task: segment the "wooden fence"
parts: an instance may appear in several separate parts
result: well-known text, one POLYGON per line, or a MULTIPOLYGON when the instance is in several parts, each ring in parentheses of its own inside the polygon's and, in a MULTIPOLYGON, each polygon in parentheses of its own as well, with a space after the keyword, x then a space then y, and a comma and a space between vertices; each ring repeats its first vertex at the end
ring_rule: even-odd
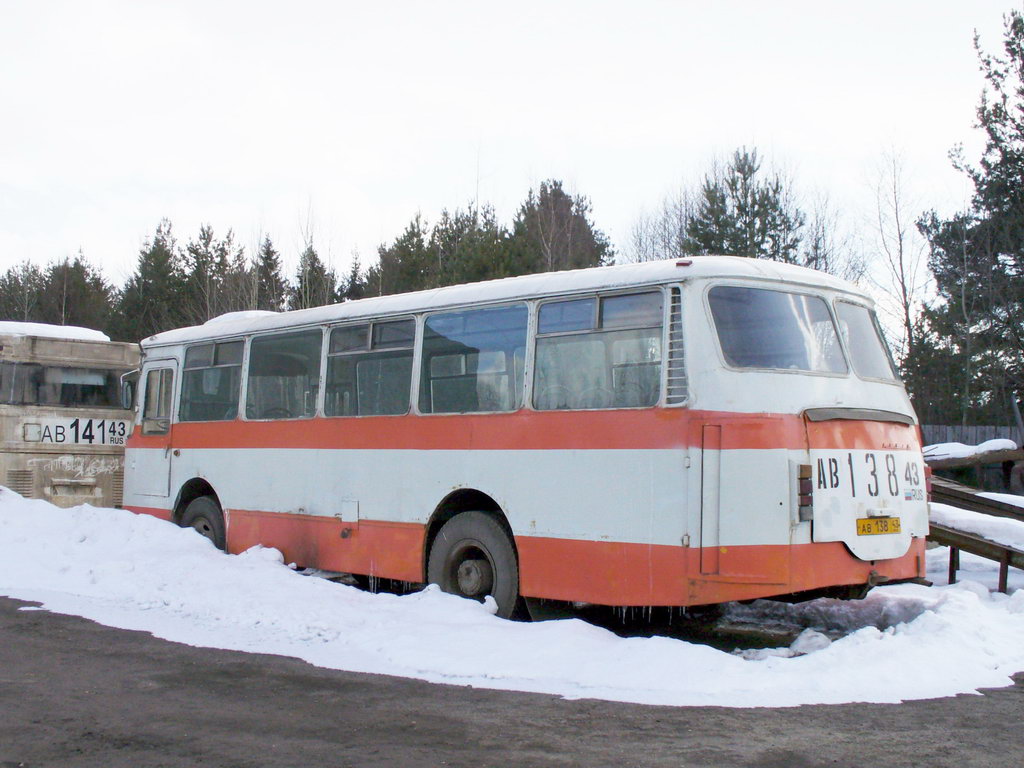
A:
POLYGON ((931 445, 942 443, 958 442, 967 445, 978 445, 986 441, 996 439, 1008 439, 1013 441, 1021 448, 1021 436, 1016 426, 958 426, 936 425, 921 425, 924 445, 931 445))

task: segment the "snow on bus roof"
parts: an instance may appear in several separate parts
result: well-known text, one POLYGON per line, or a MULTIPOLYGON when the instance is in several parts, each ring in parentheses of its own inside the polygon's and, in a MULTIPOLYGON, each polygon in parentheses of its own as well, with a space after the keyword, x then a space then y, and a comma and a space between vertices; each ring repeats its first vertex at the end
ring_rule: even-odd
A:
POLYGON ((813 285, 857 294, 862 294, 854 285, 837 277, 803 267, 766 260, 731 256, 697 256, 688 258, 534 274, 365 299, 288 312, 239 312, 215 318, 202 325, 162 332, 143 341, 144 346, 171 344, 292 327, 383 315, 397 315, 473 304, 532 298, 552 294, 611 289, 698 278, 731 277, 813 285))
POLYGON ((110 338, 102 332, 86 328, 74 326, 66 326, 26 322, 0 321, 0 335, 16 335, 78 341, 94 341, 109 342, 110 338))

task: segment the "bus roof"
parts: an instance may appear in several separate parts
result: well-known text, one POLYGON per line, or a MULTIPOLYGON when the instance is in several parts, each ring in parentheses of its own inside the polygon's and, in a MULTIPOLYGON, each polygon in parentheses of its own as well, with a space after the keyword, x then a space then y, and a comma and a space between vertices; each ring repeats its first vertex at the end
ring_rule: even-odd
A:
POLYGON ((534 274, 365 299, 288 312, 236 312, 214 318, 202 325, 166 331, 147 338, 141 343, 145 347, 174 344, 232 336, 240 336, 256 332, 379 316, 400 315, 467 305, 536 298, 551 294, 606 290, 715 277, 751 278, 781 283, 810 285, 863 295, 853 284, 831 275, 799 266, 761 259, 727 256, 696 256, 687 258, 534 274))
POLYGON ((109 342, 110 338, 102 332, 86 328, 74 326, 67 326, 27 322, 0 321, 0 335, 15 336, 26 336, 74 341, 90 341, 109 342))

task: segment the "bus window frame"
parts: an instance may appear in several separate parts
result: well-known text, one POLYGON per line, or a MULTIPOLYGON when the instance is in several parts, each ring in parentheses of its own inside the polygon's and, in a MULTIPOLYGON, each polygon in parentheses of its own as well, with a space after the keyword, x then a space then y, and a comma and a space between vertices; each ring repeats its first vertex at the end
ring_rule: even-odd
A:
MULTIPOLYGON (((396 315, 369 316, 347 320, 325 327, 322 365, 321 370, 321 394, 319 416, 329 419, 371 418, 399 418, 411 415, 434 415, 432 414, 420 414, 417 407, 419 363, 421 351, 422 330, 426 313, 413 314, 404 313, 396 315), (407 408, 404 412, 396 414, 326 414, 326 397, 328 366, 332 357, 338 357, 373 353, 373 325, 401 321, 413 321, 412 356, 407 408), (331 337, 335 329, 360 327, 367 326, 367 347, 361 350, 349 350, 332 354, 330 350, 331 337)), ((383 348, 377 351, 385 352, 395 348, 383 348)))
POLYGON ((414 348, 412 394, 413 400, 411 413, 418 416, 431 417, 473 416, 488 415, 506 415, 518 413, 528 408, 529 397, 528 382, 530 371, 531 340, 535 337, 535 299, 520 298, 491 303, 485 302, 425 310, 417 314, 417 325, 416 344, 414 348), (506 410, 488 410, 449 412, 423 412, 420 408, 423 356, 423 344, 425 337, 426 322, 429 317, 472 311, 483 311, 512 308, 523 306, 526 310, 526 335, 524 343, 522 400, 517 408, 506 410))
POLYGON ((838 379, 849 378, 853 373, 853 367, 841 333, 833 304, 834 296, 820 293, 816 287, 801 283, 786 283, 783 288, 778 283, 755 280, 730 280, 710 280, 704 287, 702 295, 705 318, 708 335, 712 338, 715 351, 722 368, 731 372, 743 374, 770 374, 803 375, 838 379), (830 317, 847 370, 843 372, 782 368, 756 367, 741 367, 730 364, 726 358, 710 304, 710 290, 721 286, 745 288, 753 288, 800 296, 809 296, 822 300, 830 317))
POLYGON ((185 342, 180 345, 180 359, 177 374, 178 381, 174 384, 175 394, 172 423, 196 424, 211 423, 224 423, 238 420, 243 417, 247 367, 248 361, 248 337, 234 334, 229 336, 208 338, 185 342), (218 345, 241 341, 242 345, 241 359, 238 365, 240 378, 234 418, 191 420, 183 421, 180 416, 181 410, 186 371, 233 367, 233 365, 216 365, 186 368, 186 359, 189 349, 209 344, 214 346, 214 356, 218 345))
MULTIPOLYGON (((665 407, 669 333, 671 287, 683 287, 677 283, 656 283, 613 290, 588 291, 575 294, 549 296, 535 300, 529 348, 528 382, 527 403, 530 410, 539 413, 552 413, 625 410, 636 411, 665 407), (536 360, 538 340, 544 338, 579 336, 588 334, 649 329, 655 327, 648 325, 626 325, 600 329, 603 299, 657 292, 661 297, 660 339, 661 351, 659 362, 658 396, 653 404, 637 406, 619 406, 613 405, 589 408, 539 409, 534 405, 534 371, 536 360), (591 328, 585 329, 543 333, 539 333, 541 308, 547 304, 586 299, 594 299, 591 328)), ((670 407, 686 406, 688 400, 684 402, 670 407)))
POLYGON ((326 353, 330 335, 330 326, 318 325, 302 325, 284 329, 274 329, 270 331, 251 334, 243 338, 244 344, 241 368, 241 377, 237 418, 248 422, 259 423, 303 421, 324 417, 323 407, 324 403, 324 389, 326 378, 326 353), (319 330, 321 335, 320 344, 318 386, 312 414, 281 418, 266 418, 248 417, 247 412, 252 342, 258 340, 319 330))

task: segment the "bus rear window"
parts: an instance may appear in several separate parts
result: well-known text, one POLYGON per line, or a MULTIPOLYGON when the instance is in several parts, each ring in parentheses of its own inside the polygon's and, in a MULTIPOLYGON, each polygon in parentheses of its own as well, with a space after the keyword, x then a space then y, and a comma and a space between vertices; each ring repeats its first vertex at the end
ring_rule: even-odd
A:
POLYGON ((866 307, 845 302, 837 302, 836 306, 837 314, 844 340, 851 357, 854 370, 859 377, 889 380, 895 380, 897 376, 890 355, 880 332, 876 317, 872 311, 866 307))
POLYGON ((734 286, 714 286, 709 293, 709 302, 722 351, 728 365, 738 368, 777 369, 841 374, 848 373, 848 368, 840 346, 836 329, 826 303, 821 297, 765 289, 734 286))
POLYGON ((28 363, 3 362, 0 366, 0 404, 37 405, 64 407, 111 407, 120 408, 119 385, 120 375, 125 371, 87 368, 61 367, 28 363))

